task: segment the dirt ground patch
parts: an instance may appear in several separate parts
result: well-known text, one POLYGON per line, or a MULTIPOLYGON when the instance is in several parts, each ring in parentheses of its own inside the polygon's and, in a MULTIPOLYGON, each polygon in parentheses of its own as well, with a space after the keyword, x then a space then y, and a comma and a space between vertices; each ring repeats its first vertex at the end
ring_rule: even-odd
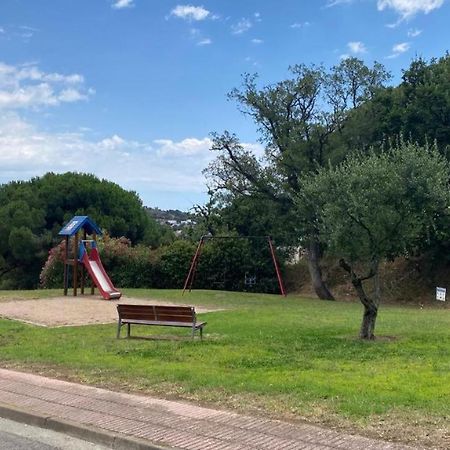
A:
MULTIPOLYGON (((0 317, 17 320, 36 325, 48 327, 72 326, 81 325, 114 323, 117 319, 117 312, 116 305, 120 303, 131 304, 157 304, 174 305, 175 303, 154 300, 152 299, 140 299, 129 297, 123 297, 119 300, 104 300, 96 296, 85 295, 76 297, 70 296, 64 296, 45 299, 19 300, 8 301, 0 303, 0 317)), ((215 311, 219 309, 207 308, 196 306, 196 312, 203 313, 215 311)))

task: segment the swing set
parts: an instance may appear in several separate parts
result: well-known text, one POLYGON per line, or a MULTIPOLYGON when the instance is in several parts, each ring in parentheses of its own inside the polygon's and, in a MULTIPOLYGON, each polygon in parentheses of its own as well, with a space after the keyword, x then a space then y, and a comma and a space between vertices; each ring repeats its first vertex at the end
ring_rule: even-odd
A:
MULTIPOLYGON (((191 263, 189 270, 184 283, 182 295, 188 290, 191 292, 197 270, 199 260, 204 246, 208 240, 235 240, 240 239, 263 240, 267 241, 277 279, 280 292, 280 295, 286 296, 286 293, 283 281, 275 253, 275 248, 272 240, 270 236, 217 236, 203 235, 200 239, 193 257, 191 263)), ((245 277, 244 284, 250 287, 256 285, 256 276, 246 272, 245 277)))

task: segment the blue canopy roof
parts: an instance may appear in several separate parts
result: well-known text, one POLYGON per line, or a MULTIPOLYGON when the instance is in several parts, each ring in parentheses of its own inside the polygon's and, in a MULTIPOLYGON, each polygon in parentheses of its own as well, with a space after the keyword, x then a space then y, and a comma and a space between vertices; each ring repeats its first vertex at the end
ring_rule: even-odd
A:
POLYGON ((101 230, 92 219, 89 218, 89 216, 74 216, 61 230, 57 235, 64 236, 72 236, 76 234, 80 229, 86 230, 87 234, 91 234, 95 233, 100 235, 102 234, 101 230))

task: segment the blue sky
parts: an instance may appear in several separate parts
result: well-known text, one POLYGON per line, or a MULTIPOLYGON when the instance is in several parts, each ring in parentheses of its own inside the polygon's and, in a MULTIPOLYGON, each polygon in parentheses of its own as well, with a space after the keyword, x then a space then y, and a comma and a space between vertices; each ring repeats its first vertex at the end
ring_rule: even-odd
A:
POLYGON ((189 1, 151 0, 0 0, 0 183, 42 175, 49 171, 59 172, 72 171, 93 173, 137 192, 146 206, 186 209, 205 200, 205 181, 201 172, 211 159, 209 133, 226 129, 237 133, 243 142, 257 152, 261 151, 254 124, 226 99, 226 94, 241 83, 241 74, 257 72, 263 85, 287 77, 287 66, 298 63, 323 63, 329 68, 347 56, 357 56, 370 65, 376 59, 393 73, 393 82, 398 84, 403 70, 417 54, 426 58, 442 56, 450 47, 450 0, 241 0, 189 1))

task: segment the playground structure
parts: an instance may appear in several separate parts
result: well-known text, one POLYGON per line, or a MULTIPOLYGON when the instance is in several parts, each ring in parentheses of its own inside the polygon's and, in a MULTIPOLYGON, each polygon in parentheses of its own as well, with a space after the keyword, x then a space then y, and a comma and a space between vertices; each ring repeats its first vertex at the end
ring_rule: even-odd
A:
MULTIPOLYGON (((191 292, 196 273, 199 259, 204 245, 208 240, 217 239, 246 239, 265 240, 267 241, 275 271, 280 292, 280 295, 286 296, 286 292, 276 256, 275 249, 271 236, 215 236, 205 235, 200 238, 196 251, 194 255, 187 275, 184 283, 182 295, 183 295, 187 289, 191 292)), ((245 284, 251 286, 256 285, 256 277, 246 273, 245 276, 245 284)))
POLYGON ((69 274, 72 273, 73 296, 77 296, 78 286, 80 286, 80 292, 84 295, 85 285, 85 269, 92 279, 91 294, 94 295, 94 286, 97 286, 102 297, 108 300, 121 298, 121 293, 114 286, 103 267, 97 247, 96 237, 102 234, 100 228, 96 225, 94 221, 87 216, 75 216, 59 231, 59 236, 64 236, 65 241, 64 264, 64 295, 67 296, 69 288, 69 274), (92 239, 87 239, 89 235, 92 239))

